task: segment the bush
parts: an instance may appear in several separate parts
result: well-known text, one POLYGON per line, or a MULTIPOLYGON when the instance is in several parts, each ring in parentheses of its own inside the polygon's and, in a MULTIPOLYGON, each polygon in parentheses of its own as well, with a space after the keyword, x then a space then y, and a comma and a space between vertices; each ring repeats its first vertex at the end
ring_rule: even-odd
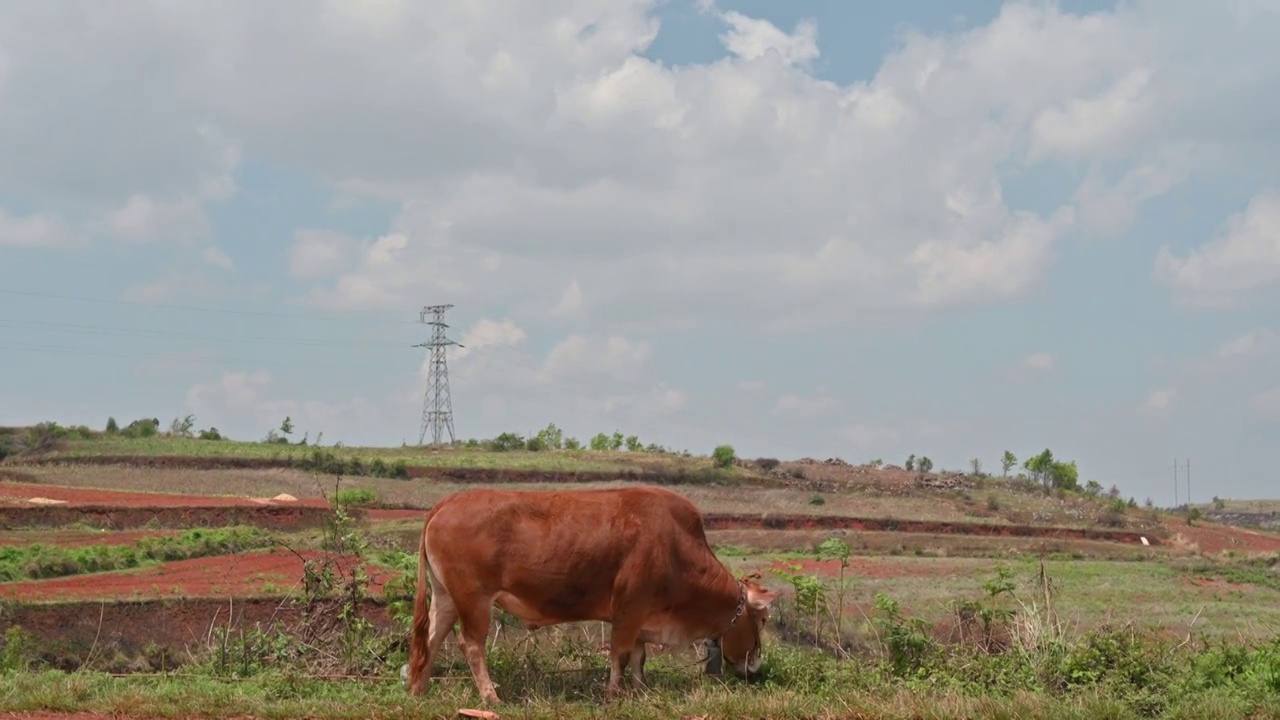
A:
POLYGON ((375 492, 366 488, 349 488, 338 491, 335 495, 334 500, 335 504, 343 506, 360 507, 368 507, 374 505, 378 502, 378 498, 375 492))
POLYGON ((736 459, 734 448, 730 445, 725 444, 717 446, 713 451, 712 456, 714 467, 724 469, 731 467, 736 459))
POLYGON ((525 447, 525 440, 521 435, 505 431, 486 443, 488 449, 495 451, 505 451, 518 450, 525 447))
POLYGON ((761 470, 768 471, 772 470, 780 464, 779 460, 775 458, 759 458, 754 462, 761 470))

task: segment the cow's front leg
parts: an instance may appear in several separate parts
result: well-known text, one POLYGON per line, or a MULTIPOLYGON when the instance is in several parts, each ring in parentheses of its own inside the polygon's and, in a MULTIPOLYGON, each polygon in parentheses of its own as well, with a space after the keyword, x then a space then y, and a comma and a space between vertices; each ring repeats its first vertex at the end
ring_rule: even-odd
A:
POLYGON ((643 644, 638 641, 641 623, 627 620, 616 620, 612 626, 610 642, 610 654, 611 658, 609 679, 606 691, 606 699, 610 701, 616 699, 620 691, 620 684, 625 667, 634 663, 632 659, 633 653, 637 645, 641 645, 640 652, 643 653, 643 644))
POLYGON ((633 687, 638 688, 646 688, 644 672, 644 666, 647 654, 647 644, 642 640, 638 640, 635 644, 630 653, 630 667, 633 687))

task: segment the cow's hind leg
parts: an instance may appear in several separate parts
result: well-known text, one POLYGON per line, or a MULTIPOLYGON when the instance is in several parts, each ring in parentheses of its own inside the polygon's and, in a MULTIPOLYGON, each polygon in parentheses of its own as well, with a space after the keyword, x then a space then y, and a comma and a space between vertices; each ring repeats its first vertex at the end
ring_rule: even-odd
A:
POLYGON ((483 701, 491 705, 498 705, 500 701, 490 677, 485 656, 486 643, 492 615, 491 609, 495 598, 491 597, 471 597, 457 610, 461 620, 461 640, 462 648, 471 670, 475 683, 483 701))
POLYGON ((453 629, 458 619, 458 611, 452 597, 442 590, 442 586, 433 578, 434 588, 429 612, 430 622, 425 654, 425 669, 419 686, 425 689, 429 684, 432 664, 443 642, 453 629))

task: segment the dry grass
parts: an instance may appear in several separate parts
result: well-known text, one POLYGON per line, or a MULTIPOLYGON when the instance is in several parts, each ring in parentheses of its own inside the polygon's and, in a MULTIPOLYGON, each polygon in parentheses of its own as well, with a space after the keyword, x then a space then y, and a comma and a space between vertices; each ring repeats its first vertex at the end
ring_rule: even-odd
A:
POLYGON ((954 557, 1007 558, 1055 556, 1085 559, 1127 561, 1170 557, 1181 554, 1177 549, 1163 546, 1142 547, 1103 541, 1024 537, 993 537, 921 533, 853 531, 788 530, 715 530, 708 533, 709 540, 716 547, 738 548, 755 552, 813 551, 819 544, 833 536, 844 540, 856 555, 903 555, 942 558, 954 557))
MULTIPOLYGON (((947 522, 979 522, 989 524, 1023 524, 1087 527, 1097 525, 1090 514, 1097 509, 1082 501, 1033 495, 1006 488, 962 492, 926 489, 849 486, 836 493, 816 493, 799 489, 731 488, 688 485, 670 488, 692 500, 703 512, 823 515, 947 522), (995 497, 994 511, 986 498, 995 497)), ((199 470, 112 466, 65 465, 51 466, 11 467, 36 482, 87 488, 188 494, 268 497, 284 492, 300 498, 315 498, 333 491, 333 478, 291 469, 229 469, 199 470)), ((395 506, 426 507, 448 494, 476 486, 427 480, 402 480, 368 477, 343 477, 342 487, 372 489, 383 503, 395 506)), ((548 483, 535 486, 540 489, 581 489, 591 487, 616 487, 627 484, 620 481, 597 483, 548 483)), ((493 483, 485 487, 530 489, 533 485, 493 483)))

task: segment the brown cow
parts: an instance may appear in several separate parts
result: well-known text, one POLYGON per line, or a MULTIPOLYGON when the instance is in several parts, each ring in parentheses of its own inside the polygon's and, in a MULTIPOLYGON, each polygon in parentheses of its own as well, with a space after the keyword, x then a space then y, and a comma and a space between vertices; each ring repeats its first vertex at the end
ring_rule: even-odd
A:
POLYGON ((718 639, 724 662, 741 678, 760 669, 761 632, 776 594, 748 579, 737 579, 714 555, 706 539, 700 512, 688 499, 657 486, 569 491, 507 491, 484 489, 461 492, 442 499, 426 514, 419 546, 419 567, 407 679, 410 694, 420 695, 429 684, 432 659, 457 620, 461 620, 460 643, 484 703, 500 703, 488 672, 484 650, 494 603, 520 619, 529 630, 569 622, 597 620, 611 623, 608 698, 616 697, 624 666, 630 665, 633 684, 643 685, 646 643, 670 645, 718 639))

